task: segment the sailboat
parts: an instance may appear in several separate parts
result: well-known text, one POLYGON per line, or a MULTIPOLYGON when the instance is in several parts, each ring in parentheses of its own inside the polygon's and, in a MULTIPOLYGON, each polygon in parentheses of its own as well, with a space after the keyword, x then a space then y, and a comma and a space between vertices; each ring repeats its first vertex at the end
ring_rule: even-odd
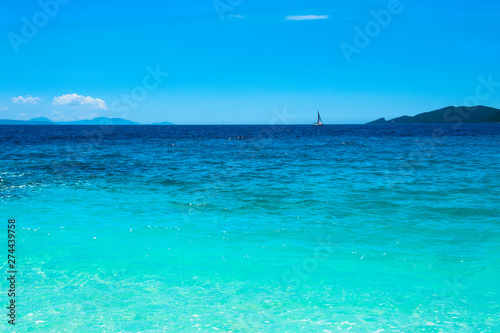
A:
POLYGON ((318 113, 318 118, 317 122, 313 123, 314 126, 323 126, 323 121, 322 123, 321 117, 319 113, 319 110, 318 113))

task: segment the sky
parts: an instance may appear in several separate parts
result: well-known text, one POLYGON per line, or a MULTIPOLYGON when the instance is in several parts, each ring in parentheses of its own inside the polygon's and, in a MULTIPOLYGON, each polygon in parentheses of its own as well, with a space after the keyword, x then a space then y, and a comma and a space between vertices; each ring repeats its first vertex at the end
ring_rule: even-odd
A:
POLYGON ((361 1, 353 0, 265 0, 144 0, 138 1, 94 0, 1 1, 0 20, 0 119, 29 119, 43 116, 55 121, 90 119, 101 116, 123 118, 143 123, 168 121, 178 124, 307 124, 315 122, 318 109, 325 124, 353 124, 364 123, 381 117, 392 118, 403 115, 413 115, 451 105, 485 105, 500 108, 500 2, 487 0, 472 1, 386 0, 361 1))

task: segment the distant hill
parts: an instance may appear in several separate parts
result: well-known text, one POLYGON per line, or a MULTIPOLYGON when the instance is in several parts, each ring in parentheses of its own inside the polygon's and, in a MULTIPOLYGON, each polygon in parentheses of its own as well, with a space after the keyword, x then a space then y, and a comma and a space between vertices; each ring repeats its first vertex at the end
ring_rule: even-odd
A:
POLYGON ((35 121, 16 120, 4 119, 0 119, 0 125, 52 125, 55 123, 43 121, 39 121, 33 120, 35 121))
POLYGON ((150 125, 175 125, 174 123, 168 122, 161 122, 159 123, 154 123, 150 125))
POLYGON ((496 113, 498 114, 493 115, 491 118, 487 119, 486 123, 487 122, 499 122, 500 124, 500 113, 496 113))
MULTIPOLYGON (((120 118, 113 118, 99 117, 89 120, 85 120, 65 122, 54 122, 44 117, 39 117, 28 120, 18 120, 0 119, 0 125, 142 125, 139 123, 120 118)), ((151 125, 176 125, 170 122, 163 122, 161 123, 156 123, 151 125)))
POLYGON ((29 122, 35 122, 39 123, 42 122, 50 124, 53 124, 53 122, 47 118, 43 117, 38 117, 36 118, 30 119, 29 122))
POLYGON ((450 106, 442 109, 418 114, 414 116, 403 116, 387 121, 384 117, 368 123, 369 124, 387 124, 394 123, 398 124, 409 123, 456 123, 460 121, 463 123, 477 123, 496 122, 500 122, 500 109, 483 106, 466 107, 462 106, 456 107, 450 106))

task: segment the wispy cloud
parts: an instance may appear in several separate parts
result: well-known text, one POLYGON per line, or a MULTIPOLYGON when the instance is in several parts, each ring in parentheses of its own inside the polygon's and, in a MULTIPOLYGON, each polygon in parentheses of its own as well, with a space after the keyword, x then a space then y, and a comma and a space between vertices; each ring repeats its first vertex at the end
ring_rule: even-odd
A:
POLYGON ((97 98, 95 98, 88 96, 87 97, 73 93, 74 94, 68 94, 60 96, 54 98, 52 104, 55 105, 72 105, 89 106, 96 109, 107 110, 108 108, 104 100, 97 98))
POLYGON ((47 116, 47 117, 53 121, 60 121, 58 122, 65 121, 86 120, 94 119, 95 118, 100 117, 100 116, 97 112, 87 110, 74 112, 69 115, 65 114, 64 112, 53 109, 51 114, 47 116))
POLYGON ((24 97, 23 96, 13 97, 10 99, 15 103, 22 103, 33 104, 37 104, 40 100, 40 98, 38 97, 33 97, 28 95, 24 97))
POLYGON ((2 106, 1 108, 0 106, 0 111, 7 111, 10 109, 8 107, 2 106))
POLYGON ((286 15, 285 20, 290 21, 297 21, 316 20, 322 20, 329 19, 329 15, 299 15, 295 16, 287 16, 286 15))
POLYGON ((69 121, 73 120, 72 118, 66 115, 62 112, 55 110, 53 110, 51 115, 49 118, 54 121, 69 121))
POLYGON ((27 120, 29 119, 28 115, 24 113, 20 113, 17 118, 20 120, 27 120))
POLYGON ((242 15, 236 14, 234 15, 229 15, 226 17, 231 18, 241 18, 245 17, 242 15))

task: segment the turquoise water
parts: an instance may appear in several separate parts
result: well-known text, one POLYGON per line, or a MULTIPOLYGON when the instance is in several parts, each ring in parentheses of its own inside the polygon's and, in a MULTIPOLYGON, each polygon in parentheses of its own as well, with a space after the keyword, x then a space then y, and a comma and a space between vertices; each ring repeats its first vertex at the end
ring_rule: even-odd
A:
MULTIPOLYGON (((5 126, 0 128, 0 175, 2 234, 0 244, 7 257, 6 225, 9 217, 17 220, 17 332, 477 332, 500 332, 500 124, 450 126, 444 125, 366 126, 168 126, 164 127, 146 126, 5 126)), ((2 279, 2 304, 7 304, 7 283, 2 279)), ((4 314, 0 326, 2 331, 11 329, 4 314)), ((2 273, 7 271, 6 260, 0 262, 2 273)))

